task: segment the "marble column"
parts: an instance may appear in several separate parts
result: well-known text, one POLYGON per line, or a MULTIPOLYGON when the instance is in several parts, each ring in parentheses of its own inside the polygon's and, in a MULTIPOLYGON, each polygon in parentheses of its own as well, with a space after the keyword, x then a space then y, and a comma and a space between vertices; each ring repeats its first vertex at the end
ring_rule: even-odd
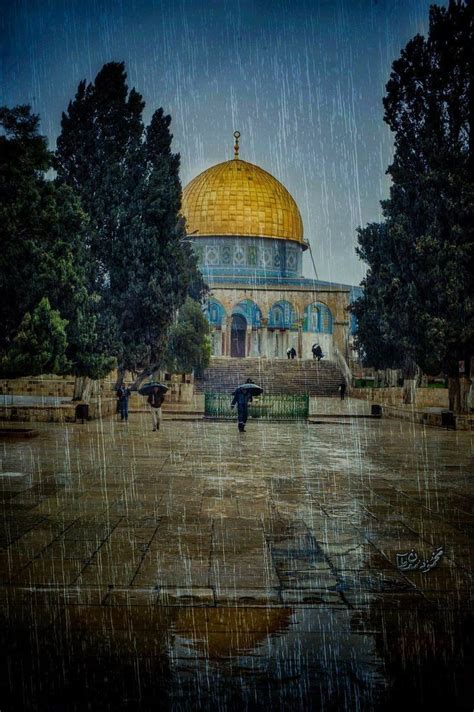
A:
POLYGON ((245 356, 248 357, 252 356, 252 326, 251 324, 247 324, 246 335, 246 351, 245 356))
POLYGON ((261 321, 261 347, 260 356, 265 358, 269 356, 268 351, 268 319, 262 318, 261 321))
POLYGON ((298 327, 297 344, 297 358, 303 358, 303 321, 301 318, 297 323, 298 327))
POLYGON ((227 348, 227 335, 228 319, 229 318, 225 317, 222 320, 221 331, 222 347, 221 345, 222 356, 226 356, 228 355, 227 348))

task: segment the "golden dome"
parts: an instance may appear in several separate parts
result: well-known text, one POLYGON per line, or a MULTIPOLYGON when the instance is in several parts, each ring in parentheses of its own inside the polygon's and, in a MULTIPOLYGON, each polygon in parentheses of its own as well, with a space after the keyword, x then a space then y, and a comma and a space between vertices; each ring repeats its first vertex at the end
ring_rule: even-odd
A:
POLYGON ((235 158, 209 168, 193 179, 184 189, 182 199, 182 212, 187 221, 188 234, 196 233, 196 237, 213 235, 252 236, 259 236, 297 241, 304 244, 302 220, 296 202, 284 186, 269 173, 257 166, 242 160, 235 158))

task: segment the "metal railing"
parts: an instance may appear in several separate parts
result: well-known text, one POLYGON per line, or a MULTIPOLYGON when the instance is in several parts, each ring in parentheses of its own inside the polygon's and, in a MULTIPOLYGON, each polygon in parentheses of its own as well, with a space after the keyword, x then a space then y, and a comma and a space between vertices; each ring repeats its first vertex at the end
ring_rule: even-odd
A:
MULTIPOLYGON (((263 395, 254 399, 249 405, 249 418, 257 418, 270 421, 277 420, 304 420, 308 418, 309 412, 309 395, 263 395)), ((237 415, 236 409, 231 408, 232 397, 228 394, 214 393, 205 393, 205 416, 223 419, 236 419, 237 415)))

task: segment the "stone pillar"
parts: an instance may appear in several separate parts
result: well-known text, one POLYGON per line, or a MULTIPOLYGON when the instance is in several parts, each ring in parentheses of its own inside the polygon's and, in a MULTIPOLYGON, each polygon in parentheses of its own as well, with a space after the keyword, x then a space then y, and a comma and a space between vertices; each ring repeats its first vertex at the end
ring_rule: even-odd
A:
POLYGON ((344 357, 348 362, 348 342, 347 338, 349 326, 349 321, 334 321, 333 336, 333 342, 337 347, 339 351, 344 357))
POLYGON ((247 324, 246 335, 246 351, 245 356, 248 357, 252 356, 252 326, 251 324, 247 324))
POLYGON ((222 356, 228 356, 227 341, 228 323, 229 321, 227 317, 222 318, 221 333, 221 339, 222 347, 221 345, 222 356))
POLYGON ((297 341, 297 357, 301 359, 303 358, 303 321, 301 318, 297 323, 298 328, 297 341))
POLYGON ((229 357, 231 356, 231 323, 232 319, 230 318, 227 329, 226 336, 226 356, 229 357))
POLYGON ((261 348, 260 357, 268 357, 268 319, 262 318, 261 323, 261 348))
POLYGON ((257 357, 260 355, 259 344, 259 331, 256 329, 252 329, 250 337, 251 342, 250 351, 250 355, 253 357, 257 357))

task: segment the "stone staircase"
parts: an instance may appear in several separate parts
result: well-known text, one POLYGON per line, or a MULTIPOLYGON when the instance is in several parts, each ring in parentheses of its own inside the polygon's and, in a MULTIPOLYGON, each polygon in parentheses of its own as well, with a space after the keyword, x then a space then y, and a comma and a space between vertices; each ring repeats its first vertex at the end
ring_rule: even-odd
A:
POLYGON ((265 394, 289 394, 293 395, 306 394, 313 396, 338 396, 338 387, 343 377, 341 370, 335 363, 325 360, 318 362, 314 360, 261 359, 257 358, 212 358, 209 368, 205 371, 203 379, 195 381, 195 393, 230 393, 239 384, 250 378, 263 387, 265 394))

